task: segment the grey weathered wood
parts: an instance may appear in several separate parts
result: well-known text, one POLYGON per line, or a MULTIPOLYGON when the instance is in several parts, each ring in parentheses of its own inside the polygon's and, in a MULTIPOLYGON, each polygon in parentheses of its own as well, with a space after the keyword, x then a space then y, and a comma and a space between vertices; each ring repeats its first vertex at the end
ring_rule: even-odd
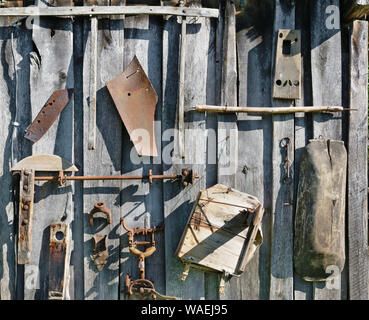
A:
MULTIPOLYGON (((309 16, 305 14, 309 0, 305 0, 296 3, 296 16, 301 17, 302 18, 296 20, 295 28, 301 30, 302 43, 301 46, 302 63, 301 67, 302 75, 301 99, 296 101, 296 106, 300 106, 309 105, 311 98, 310 90, 311 86, 310 59, 310 39, 308 30, 309 26, 309 16)), ((294 148, 295 156, 294 178, 295 182, 294 194, 295 194, 294 212, 295 212, 297 199, 296 195, 298 190, 299 178, 300 161, 302 153, 309 139, 309 135, 311 131, 309 117, 311 116, 301 113, 297 113, 295 116, 295 144, 294 148)), ((312 300, 312 288, 313 286, 311 282, 307 282, 301 279, 294 273, 294 300, 312 300)))
MULTIPOLYGON (((271 270, 271 276, 270 299, 273 300, 285 299, 289 300, 293 299, 293 202, 294 185, 293 181, 294 171, 294 115, 273 115, 273 134, 272 159, 273 169, 272 210, 272 247, 271 270), (291 162, 290 171, 292 182, 289 189, 283 181, 287 174, 285 165, 286 157, 286 149, 281 147, 281 141, 286 137, 290 139, 290 152, 288 156, 291 162)), ((276 1, 275 12, 274 16, 273 53, 272 57, 274 58, 276 53, 276 43, 279 29, 295 29, 295 2, 288 3, 280 1, 276 1)), ((272 104, 273 107, 284 107, 293 106, 293 100, 281 100, 273 99, 272 104)))
MULTIPOLYGON (((161 17, 136 16, 138 17, 126 17, 125 23, 124 65, 125 69, 136 55, 149 79, 158 95, 158 102, 155 115, 155 138, 158 151, 158 157, 139 157, 130 139, 127 130, 123 128, 122 173, 129 175, 146 175, 151 168, 154 174, 162 174, 162 166, 160 162, 161 134, 160 122, 161 116, 161 94, 162 90, 161 77, 162 33, 161 17)), ((151 185, 147 181, 123 181, 121 197, 122 203, 122 216, 126 219, 128 227, 151 227, 160 225, 164 222, 163 211, 163 204, 162 181, 158 180, 151 185)), ((165 254, 164 231, 155 232, 156 252, 145 261, 145 269, 146 279, 153 280, 156 291, 165 294, 165 275, 164 258, 165 254)), ((120 290, 124 291, 124 282, 127 272, 135 280, 139 278, 139 274, 137 258, 129 253, 126 231, 122 228, 121 251, 121 279, 120 290)), ((143 250, 143 246, 139 246, 139 250, 143 250)))
MULTIPOLYGON (((272 156, 271 152, 272 132, 271 118, 268 114, 263 116, 243 114, 238 114, 238 134, 239 146, 245 146, 239 148, 238 153, 239 162, 236 173, 236 189, 256 196, 263 204, 266 210, 262 223, 262 227, 264 240, 262 245, 248 265, 240 281, 239 288, 231 286, 232 290, 242 298, 248 300, 269 299, 271 244, 271 203, 272 167, 270 160, 272 156)), ((249 4, 249 10, 245 10, 241 20, 242 24, 237 33, 238 65, 239 79, 239 105, 271 106, 272 80, 271 76, 272 54, 271 49, 273 38, 273 23, 260 25, 253 13, 257 12, 262 13, 266 20, 272 20, 273 12, 273 3, 254 2, 249 4)))
POLYGON ((342 5, 342 12, 343 20, 346 22, 352 21, 356 19, 360 19, 365 18, 369 11, 369 1, 367 0, 343 0, 342 5))
POLYGON ((0 11, 0 16, 6 17, 23 16, 34 16, 38 17, 51 16, 100 16, 123 15, 172 15, 177 16, 200 17, 218 18, 218 9, 174 7, 166 6, 162 7, 158 6, 133 6, 127 7, 107 6, 103 6, 81 7, 77 6, 75 7, 55 7, 39 8, 31 7, 9 8, 2 8, 0 11))
MULTIPOLYGON (((327 6, 332 5, 339 6, 339 0, 332 1, 324 0, 325 1, 314 2, 310 3, 310 21, 311 63, 312 85, 312 105, 318 105, 333 104, 342 105, 342 75, 341 52, 341 31, 339 30, 326 28, 326 22, 327 16, 325 12, 327 6)), ((317 114, 313 116, 313 135, 315 139, 321 136, 327 139, 331 139, 342 140, 342 116, 339 114, 333 116, 317 114)), ((341 298, 341 289, 328 289, 324 283, 314 283, 314 300, 337 299, 341 298)))
POLYGON ((365 300, 369 299, 368 284, 368 216, 367 200, 368 194, 367 189, 368 183, 367 166, 368 152, 367 148, 368 140, 368 131, 367 124, 368 108, 367 104, 368 98, 368 80, 367 73, 362 70, 368 70, 368 22, 364 21, 354 21, 350 28, 350 105, 355 107, 358 111, 354 113, 350 114, 348 133, 348 194, 347 198, 348 216, 348 253, 349 283, 349 299, 354 300, 365 300))
MULTIPOLYGON (((165 182, 163 190, 164 196, 164 213, 166 226, 165 233, 165 243, 166 257, 165 261, 166 281, 166 294, 178 296, 183 299, 199 299, 205 297, 204 273, 191 269, 186 281, 181 282, 180 278, 183 270, 183 264, 173 255, 177 246, 192 208, 193 202, 196 198, 199 190, 204 189, 206 185, 205 167, 206 161, 206 123, 204 115, 194 114, 187 115, 185 122, 185 147, 186 155, 185 161, 176 157, 178 150, 178 141, 167 144, 174 132, 170 132, 175 126, 175 112, 172 103, 177 100, 178 76, 178 45, 179 25, 175 19, 171 18, 165 23, 163 37, 163 158, 164 170, 166 174, 178 173, 186 166, 191 168, 202 176, 193 185, 184 189, 176 182, 165 182), (168 152, 173 147, 175 151, 173 158, 168 152)), ((187 52, 192 52, 192 56, 187 56, 186 62, 185 101, 185 106, 191 105, 195 102, 206 101, 207 67, 207 59, 209 47, 210 21, 204 17, 187 21, 187 52)))
MULTIPOLYGON (((72 22, 68 19, 53 20, 41 18, 34 20, 32 34, 35 49, 31 54, 31 72, 30 76, 31 96, 32 119, 38 114, 44 103, 56 89, 73 88, 74 83, 73 60, 73 45, 72 22)), ((73 186, 69 184, 64 187, 58 188, 56 183, 41 183, 35 184, 35 196, 32 251, 30 264, 25 266, 24 289, 24 298, 28 300, 39 299, 47 299, 47 286, 48 266, 45 262, 48 256, 49 234, 49 226, 54 223, 61 222, 69 224, 73 221, 73 205, 72 198, 73 186)), ((38 143, 34 144, 32 148, 33 154, 56 154, 72 162, 73 158, 73 100, 68 105, 58 119, 38 143)))
MULTIPOLYGON (((222 42, 222 58, 221 99, 221 105, 228 105, 237 106, 237 64, 236 41, 236 28, 235 5, 229 1, 225 1, 220 5, 224 5, 224 28, 221 36, 222 42)), ((236 115, 218 115, 218 134, 217 138, 218 150, 218 154, 217 158, 218 164, 218 182, 229 187, 235 187, 235 177, 237 168, 238 156, 238 144, 237 119, 236 115)), ((240 291, 236 289, 240 285, 238 279, 233 277, 230 281, 226 281, 224 290, 224 294, 220 294, 220 299, 235 299, 239 298, 240 291)))
MULTIPOLYGON (((122 155, 122 123, 107 89, 105 83, 119 75, 123 70, 123 47, 124 43, 123 30, 123 20, 104 19, 99 21, 97 56, 98 65, 97 70, 97 114, 96 150, 89 150, 88 146, 89 114, 88 106, 90 70, 90 53, 91 37, 89 21, 85 21, 84 38, 86 42, 84 60, 83 111, 84 125, 83 168, 85 175, 119 175, 121 171, 122 155)), ((84 222, 84 298, 89 300, 93 299, 100 300, 117 300, 119 296, 119 259, 120 237, 120 222, 121 214, 120 201, 121 181, 90 181, 83 183, 83 210, 84 222), (109 257, 103 270, 99 272, 90 257, 93 252, 92 236, 97 232, 108 236, 108 243, 109 257), (89 224, 88 214, 96 201, 105 202, 106 206, 111 209, 112 224, 107 225, 105 219, 96 219, 93 228, 89 224)))

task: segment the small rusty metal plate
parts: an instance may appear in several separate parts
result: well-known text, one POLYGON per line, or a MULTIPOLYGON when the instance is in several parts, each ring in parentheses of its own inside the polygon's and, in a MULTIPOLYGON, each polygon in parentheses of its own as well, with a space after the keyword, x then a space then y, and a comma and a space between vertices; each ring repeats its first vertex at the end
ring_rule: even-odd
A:
POLYGON ((158 102, 158 96, 150 81, 145 73, 136 56, 135 56, 123 74, 111 81, 107 83, 107 87, 111 95, 122 120, 137 151, 138 155, 143 156, 157 156, 157 150, 154 131, 154 125, 156 106, 158 102))
POLYGON ((53 93, 41 110, 33 122, 26 131, 25 138, 29 139, 35 143, 45 134, 52 125, 71 99, 74 89, 64 89, 62 90, 58 90, 53 93))
POLYGON ((301 99, 301 80, 301 30, 294 30, 282 29, 278 31, 278 36, 276 54, 275 70, 273 90, 273 98, 280 99, 301 99))
POLYGON ((61 223, 50 225, 50 240, 49 263, 49 276, 48 299, 51 300, 64 300, 66 291, 67 284, 68 268, 67 264, 69 263, 68 259, 69 247, 69 228, 67 224, 61 223))

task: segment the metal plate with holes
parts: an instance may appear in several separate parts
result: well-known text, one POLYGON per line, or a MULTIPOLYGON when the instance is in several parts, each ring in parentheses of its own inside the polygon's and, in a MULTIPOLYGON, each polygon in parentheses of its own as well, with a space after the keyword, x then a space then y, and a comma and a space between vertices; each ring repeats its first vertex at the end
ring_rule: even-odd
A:
POLYGON ((278 37, 276 53, 275 70, 273 90, 273 98, 282 99, 301 99, 301 30, 294 30, 282 29, 278 31, 278 37))
POLYGON ((32 229, 33 215, 34 193, 34 170, 25 169, 21 171, 20 182, 19 214, 18 231, 18 264, 24 265, 30 263, 30 259, 32 247, 32 229))
POLYGON ((68 259, 69 249, 69 228, 67 224, 61 223, 50 225, 50 240, 49 263, 49 279, 48 296, 49 300, 64 300, 65 296, 67 280, 68 276, 68 268, 67 264, 69 263, 68 259))
POLYGON ((122 120, 136 148, 138 155, 143 156, 157 156, 157 150, 154 132, 154 125, 156 106, 158 102, 158 97, 150 81, 145 73, 136 56, 135 56, 123 74, 111 81, 107 83, 107 87, 111 95, 122 120))
POLYGON ((74 90, 72 89, 64 89, 62 90, 58 90, 53 93, 41 110, 31 125, 27 128, 26 133, 24 137, 36 143, 49 129, 66 106, 70 100, 74 90))

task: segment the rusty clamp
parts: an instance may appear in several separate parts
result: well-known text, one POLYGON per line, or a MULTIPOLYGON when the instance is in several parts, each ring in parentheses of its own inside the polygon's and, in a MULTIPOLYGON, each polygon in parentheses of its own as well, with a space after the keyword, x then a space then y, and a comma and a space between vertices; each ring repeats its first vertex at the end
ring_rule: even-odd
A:
POLYGON ((97 202, 94 204, 94 208, 90 211, 89 216, 89 221, 91 228, 94 224, 94 215, 99 212, 100 212, 106 215, 106 219, 108 224, 110 224, 112 223, 111 216, 111 210, 108 208, 106 206, 104 202, 97 202))

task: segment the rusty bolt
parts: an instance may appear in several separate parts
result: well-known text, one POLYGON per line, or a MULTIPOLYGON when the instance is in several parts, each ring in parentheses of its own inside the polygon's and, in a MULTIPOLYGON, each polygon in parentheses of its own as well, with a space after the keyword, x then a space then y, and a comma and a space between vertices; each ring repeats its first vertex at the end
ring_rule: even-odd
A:
POLYGON ((24 219, 23 222, 23 224, 28 224, 29 220, 28 222, 28 219, 24 219))
POLYGON ((24 170, 24 175, 27 176, 29 175, 29 171, 28 170, 24 170))
POLYGON ((23 205, 23 210, 27 211, 28 209, 29 211, 29 206, 26 204, 23 205))
POLYGON ((29 187, 28 189, 28 185, 24 185, 23 188, 23 190, 28 191, 29 187))

